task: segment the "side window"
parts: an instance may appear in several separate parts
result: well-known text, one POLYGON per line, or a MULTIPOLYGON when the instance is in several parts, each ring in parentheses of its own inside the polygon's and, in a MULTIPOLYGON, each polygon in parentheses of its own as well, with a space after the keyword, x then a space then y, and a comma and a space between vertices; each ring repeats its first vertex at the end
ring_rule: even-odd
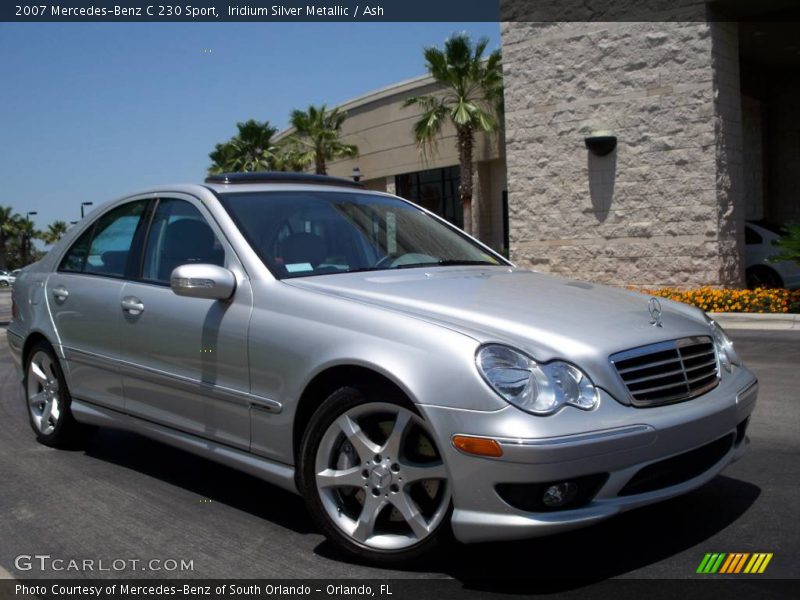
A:
POLYGON ((178 266, 190 263, 202 263, 224 266, 225 256, 223 247, 200 212, 188 201, 173 199, 161 199, 153 217, 145 249, 142 279, 149 281, 168 284, 172 270, 178 266))
POLYGON ((59 268, 63 271, 88 273, 119 277, 124 277, 133 239, 148 202, 143 200, 128 203, 105 214, 99 218, 91 229, 83 234, 66 253, 59 268))

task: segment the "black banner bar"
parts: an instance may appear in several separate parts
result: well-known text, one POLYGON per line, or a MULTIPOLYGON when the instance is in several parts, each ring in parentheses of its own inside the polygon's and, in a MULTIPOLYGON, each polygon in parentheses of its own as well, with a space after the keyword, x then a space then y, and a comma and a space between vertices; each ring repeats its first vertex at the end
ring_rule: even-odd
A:
POLYGON ((17 0, 10 4, 4 2, 0 14, 0 21, 54 22, 85 21, 118 22, 315 22, 445 21, 493 22, 499 19, 499 0, 481 0, 470 2, 415 0, 213 0, 121 0, 117 3, 99 0, 56 0, 44 2, 17 0))
POLYGON ((548 595, 559 598, 587 600, 599 599, 612 600, 670 599, 705 600, 709 598, 778 599, 796 599, 800 591, 799 581, 768 579, 757 576, 742 576, 729 578, 714 577, 686 580, 648 580, 620 579, 595 582, 578 579, 510 579, 478 581, 467 584, 451 579, 301 580, 166 580, 84 579, 0 580, 0 600, 26 600, 34 598, 45 600, 196 600, 200 599, 219 600, 325 600, 346 598, 354 600, 477 600, 489 598, 530 597, 548 595))
POLYGON ((178 0, 174 1, 160 0, 15 0, 0 4, 0 21, 17 22, 323 22, 484 22, 509 21, 524 22, 695 21, 726 20, 743 21, 798 20, 798 0, 422 0, 178 0))

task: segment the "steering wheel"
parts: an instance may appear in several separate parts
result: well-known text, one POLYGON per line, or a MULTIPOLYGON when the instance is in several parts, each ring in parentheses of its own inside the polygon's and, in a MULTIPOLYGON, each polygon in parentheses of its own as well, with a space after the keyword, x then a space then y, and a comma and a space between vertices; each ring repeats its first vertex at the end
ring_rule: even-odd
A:
POLYGON ((411 253, 396 254, 392 253, 388 254, 377 261, 372 268, 378 269, 383 268, 394 268, 403 264, 426 263, 435 263, 439 260, 438 258, 427 254, 411 252, 411 253))

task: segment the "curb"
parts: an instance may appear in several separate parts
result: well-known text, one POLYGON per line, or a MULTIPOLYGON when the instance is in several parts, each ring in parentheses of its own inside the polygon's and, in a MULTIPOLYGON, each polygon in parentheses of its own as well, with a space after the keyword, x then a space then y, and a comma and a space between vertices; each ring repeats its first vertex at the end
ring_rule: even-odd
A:
POLYGON ((800 331, 800 314, 784 313, 732 313, 712 312, 708 315, 719 323, 724 329, 745 329, 768 330, 793 330, 800 331))

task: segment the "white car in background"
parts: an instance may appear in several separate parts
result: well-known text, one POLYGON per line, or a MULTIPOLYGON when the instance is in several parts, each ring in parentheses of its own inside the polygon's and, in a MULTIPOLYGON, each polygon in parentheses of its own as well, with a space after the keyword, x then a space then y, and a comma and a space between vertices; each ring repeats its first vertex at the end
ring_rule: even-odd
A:
POLYGON ((0 288, 7 288, 11 286, 15 280, 15 276, 11 274, 6 271, 0 271, 0 288))
POLYGON ((800 288, 800 265, 791 261, 770 262, 770 257, 776 254, 779 250, 772 244, 782 236, 781 227, 761 221, 745 223, 745 243, 746 279, 747 287, 752 289, 757 287, 774 288, 785 287, 791 289, 800 288))

